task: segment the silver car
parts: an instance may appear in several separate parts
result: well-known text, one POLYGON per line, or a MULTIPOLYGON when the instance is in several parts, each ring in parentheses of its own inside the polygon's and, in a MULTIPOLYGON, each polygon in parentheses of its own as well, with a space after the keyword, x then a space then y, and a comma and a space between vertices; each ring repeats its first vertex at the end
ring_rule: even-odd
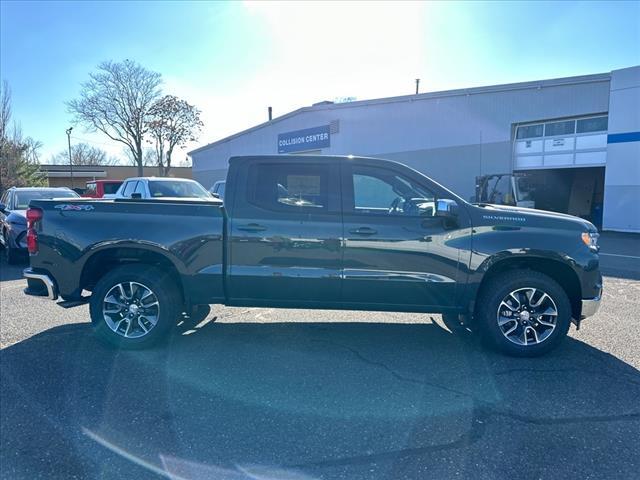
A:
POLYGON ((31 200, 40 199, 65 198, 75 198, 80 197, 77 193, 67 187, 57 188, 20 188, 14 187, 7 190, 0 199, 0 243, 4 248, 8 264, 15 264, 25 257, 27 251, 26 238, 27 223, 26 218, 26 211, 31 200))

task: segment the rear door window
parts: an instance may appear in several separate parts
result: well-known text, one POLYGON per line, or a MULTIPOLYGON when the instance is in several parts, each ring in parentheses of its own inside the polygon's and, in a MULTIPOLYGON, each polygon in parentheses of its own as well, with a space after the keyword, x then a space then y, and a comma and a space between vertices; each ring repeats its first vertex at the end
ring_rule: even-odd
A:
POLYGON ((248 198, 250 203, 260 207, 272 210, 298 212, 302 211, 319 213, 328 211, 330 202, 329 185, 330 166, 326 164, 299 164, 289 163, 275 164, 259 163, 251 166, 249 170, 248 198))
POLYGON ((104 194, 115 194, 119 188, 122 184, 123 183, 104 183, 103 186, 104 194))

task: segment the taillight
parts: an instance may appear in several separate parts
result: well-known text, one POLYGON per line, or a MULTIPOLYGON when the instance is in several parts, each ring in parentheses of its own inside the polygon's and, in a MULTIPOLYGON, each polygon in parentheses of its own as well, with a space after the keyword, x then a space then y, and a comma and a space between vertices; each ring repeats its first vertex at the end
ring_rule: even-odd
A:
POLYGON ((37 221, 41 220, 43 216, 43 211, 39 208, 29 208, 26 213, 27 222, 32 224, 37 221))
POLYGON ((35 223, 42 219, 43 215, 43 211, 38 208, 29 208, 26 213, 27 223, 27 236, 26 234, 27 247, 30 254, 34 254, 38 252, 38 237, 37 233, 35 229, 35 223))
POLYGON ((38 252, 38 238, 37 233, 34 228, 29 228, 27 231, 26 239, 28 251, 30 254, 34 254, 38 252))

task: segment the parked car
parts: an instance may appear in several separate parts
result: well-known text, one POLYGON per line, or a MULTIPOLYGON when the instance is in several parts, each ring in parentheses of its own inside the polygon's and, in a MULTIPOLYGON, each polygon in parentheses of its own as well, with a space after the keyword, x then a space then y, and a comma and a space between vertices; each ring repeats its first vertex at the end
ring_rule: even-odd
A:
POLYGON ((218 181, 213 184, 213 185, 209 190, 209 191, 213 196, 217 198, 224 199, 225 190, 225 186, 226 182, 224 181, 218 181))
POLYGON ((26 257, 27 250, 26 237, 26 229, 27 225, 26 212, 31 200, 38 199, 65 198, 76 198, 80 196, 69 188, 17 188, 13 187, 7 190, 0 199, 0 242, 4 249, 8 264, 14 264, 26 257))
POLYGON ((113 198, 119 188, 122 184, 124 180, 95 180, 86 183, 86 188, 84 193, 80 196, 90 198, 113 198))
POLYGON ((126 179, 115 194, 115 198, 138 198, 142 199, 161 198, 193 198, 210 199, 211 195, 203 186, 194 180, 178 178, 152 177, 136 177, 126 179))
POLYGON ((463 321, 500 351, 517 356, 536 356, 553 349, 567 334, 571 321, 577 324, 597 311, 602 293, 596 229, 589 221, 567 215, 508 206, 472 205, 424 175, 401 164, 380 159, 310 156, 256 156, 231 158, 227 181, 232 183, 223 208, 220 200, 198 201, 191 199, 117 199, 113 202, 34 200, 29 208, 31 267, 25 271, 30 293, 78 301, 83 290, 90 291, 90 314, 97 337, 124 348, 143 348, 165 337, 180 314, 200 305, 219 304, 242 306, 349 309, 440 313, 453 329, 463 321))

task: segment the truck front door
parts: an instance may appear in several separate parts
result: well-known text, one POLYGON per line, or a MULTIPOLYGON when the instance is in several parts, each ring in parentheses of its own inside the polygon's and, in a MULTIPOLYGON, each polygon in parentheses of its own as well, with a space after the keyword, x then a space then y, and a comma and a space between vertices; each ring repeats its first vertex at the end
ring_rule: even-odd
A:
POLYGON ((469 229, 462 229, 435 215, 436 192, 406 171, 387 166, 345 162, 343 177, 344 207, 343 214, 345 243, 344 260, 343 301, 369 308, 378 304, 384 308, 417 309, 428 306, 449 307, 454 305, 459 272, 461 235, 470 235, 469 229))
POLYGON ((331 159, 314 160, 272 159, 251 159, 238 165, 233 194, 226 206, 229 210, 229 269, 228 292, 231 301, 253 303, 257 300, 267 303, 327 303, 339 301, 341 281, 341 247, 342 221, 339 192, 340 184, 339 161, 331 159))

